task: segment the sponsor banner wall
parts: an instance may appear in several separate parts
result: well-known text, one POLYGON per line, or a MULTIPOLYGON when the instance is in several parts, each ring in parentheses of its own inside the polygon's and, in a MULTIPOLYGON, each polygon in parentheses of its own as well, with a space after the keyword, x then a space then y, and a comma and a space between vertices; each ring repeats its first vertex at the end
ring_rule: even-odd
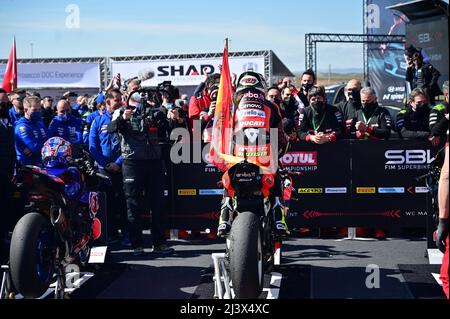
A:
MULTIPOLYGON (((100 69, 100 63, 18 63, 18 87, 23 88, 101 88, 100 69)), ((6 64, 0 64, 0 81, 2 81, 5 74, 6 64)))
MULTIPOLYGON (((427 172, 435 152, 430 149, 427 141, 394 140, 390 141, 344 141, 320 146, 302 143, 294 144, 289 153, 284 156, 282 161, 289 171, 297 173, 292 176, 297 199, 290 202, 288 223, 291 228, 306 227, 341 226, 360 226, 425 227, 428 210, 427 189, 422 182, 417 182, 414 178, 427 172)), ((216 229, 219 215, 222 192, 217 183, 223 174, 215 167, 204 163, 190 164, 183 164, 171 165, 173 197, 173 209, 169 217, 169 225, 173 228, 200 229, 216 229)))
MULTIPOLYGON (((222 57, 217 58, 201 59, 171 60, 151 61, 111 61, 111 74, 120 73, 123 80, 125 80, 136 76, 140 73, 145 73, 151 70, 155 76, 151 79, 143 82, 143 86, 155 86, 164 81, 171 81, 174 86, 197 86, 205 77, 201 75, 204 68, 208 74, 216 73, 220 73, 220 66, 222 62, 222 57)), ((253 71, 264 74, 264 56, 258 56, 254 57, 229 57, 230 70, 238 75, 246 71, 253 71)))

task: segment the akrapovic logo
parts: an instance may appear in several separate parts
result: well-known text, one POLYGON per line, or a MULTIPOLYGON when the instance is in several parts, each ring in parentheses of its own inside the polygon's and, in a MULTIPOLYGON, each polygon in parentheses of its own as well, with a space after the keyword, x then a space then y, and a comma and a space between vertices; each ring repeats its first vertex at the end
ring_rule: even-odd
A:
POLYGON ((385 152, 385 157, 386 161, 385 166, 385 170, 408 170, 429 169, 430 165, 434 160, 431 154, 431 150, 389 150, 385 152))

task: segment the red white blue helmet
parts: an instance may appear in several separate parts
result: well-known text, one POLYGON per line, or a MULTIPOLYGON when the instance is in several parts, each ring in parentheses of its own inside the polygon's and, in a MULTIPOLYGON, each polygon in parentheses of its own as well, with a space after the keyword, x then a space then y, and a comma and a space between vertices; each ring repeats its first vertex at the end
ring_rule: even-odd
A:
POLYGON ((72 160, 72 152, 71 143, 67 141, 60 137, 52 137, 45 142, 43 147, 41 151, 41 155, 44 166, 49 167, 63 167, 68 165, 72 160))

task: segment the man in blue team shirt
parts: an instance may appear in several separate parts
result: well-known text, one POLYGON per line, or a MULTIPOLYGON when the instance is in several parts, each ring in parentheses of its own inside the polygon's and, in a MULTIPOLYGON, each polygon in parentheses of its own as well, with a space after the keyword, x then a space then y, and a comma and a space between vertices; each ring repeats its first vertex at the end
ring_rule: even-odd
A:
POLYGON ((57 117, 56 115, 50 124, 48 131, 49 137, 53 137, 56 136, 61 137, 73 144, 78 145, 82 144, 83 140, 82 139, 83 127, 82 120, 70 114, 71 110, 69 104, 66 100, 60 100, 57 105, 56 109, 57 117))
POLYGON ((97 108, 97 110, 86 117, 85 122, 83 133, 83 140, 84 144, 89 144, 89 134, 93 121, 98 117, 102 116, 105 108, 105 97, 103 92, 101 92, 97 97, 94 102, 94 108, 97 108))
POLYGON ((40 98, 33 96, 25 98, 23 102, 24 112, 24 116, 17 121, 15 127, 15 139, 17 158, 22 165, 41 165, 41 150, 45 141, 46 141, 48 137, 47 132, 42 120, 41 113, 41 103, 40 98))
POLYGON ((98 164, 101 170, 111 178, 112 184, 107 194, 107 206, 114 209, 108 209, 108 235, 110 242, 116 240, 118 233, 118 229, 121 229, 123 233, 128 230, 127 224, 125 198, 123 188, 123 177, 121 171, 122 159, 119 139, 117 133, 109 134, 106 127, 110 124, 113 112, 121 107, 122 95, 118 89, 114 89, 109 91, 106 96, 106 109, 103 115, 97 117, 93 120, 89 135, 89 151, 98 164))
POLYGON ((10 99, 12 106, 9 110, 9 118, 12 124, 15 125, 15 124, 24 114, 23 104, 23 100, 25 97, 25 91, 15 91, 10 95, 10 99))

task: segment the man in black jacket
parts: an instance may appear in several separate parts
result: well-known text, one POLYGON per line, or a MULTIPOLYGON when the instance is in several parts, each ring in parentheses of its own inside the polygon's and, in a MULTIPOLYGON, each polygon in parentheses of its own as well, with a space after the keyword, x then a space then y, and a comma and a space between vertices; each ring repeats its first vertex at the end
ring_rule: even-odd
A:
POLYGON ((160 121, 167 121, 166 113, 161 107, 157 109, 153 108, 142 99, 139 93, 135 93, 130 97, 128 106, 115 111, 112 120, 108 125, 108 133, 118 133, 121 140, 121 150, 123 161, 122 168, 128 219, 130 223, 130 238, 135 256, 144 255, 141 216, 147 206, 145 202, 149 200, 152 213, 152 224, 151 228, 153 247, 153 253, 169 254, 173 252, 166 244, 161 217, 164 199, 164 189, 162 181, 166 180, 162 158, 162 151, 158 141, 158 127, 156 123, 160 121))
POLYGON ((382 140, 387 139, 390 137, 392 125, 392 120, 389 111, 378 105, 376 93, 371 87, 366 87, 361 90, 361 109, 356 112, 350 128, 350 134, 351 138, 370 140, 382 140))
POLYGON ((428 98, 424 90, 417 88, 411 92, 409 105, 398 113, 396 122, 397 126, 397 131, 400 137, 410 139, 426 139, 430 137, 430 129, 429 125, 430 109, 428 105, 428 98))
POLYGON ((356 112, 361 109, 361 97, 360 99, 361 82, 355 79, 351 79, 346 85, 344 89, 344 94, 346 99, 340 102, 339 104, 335 105, 343 115, 343 119, 345 124, 345 135, 348 135, 353 118, 355 118, 356 112))
POLYGON ((330 143, 335 141, 341 137, 343 128, 343 118, 341 112, 335 107, 326 103, 325 91, 324 87, 314 87, 310 89, 308 94, 309 106, 303 109, 301 109, 299 117, 298 134, 301 140, 308 142, 319 144, 330 143))
POLYGON ((413 54, 412 59, 413 64, 408 67, 406 73, 406 81, 410 83, 411 89, 420 88, 424 89, 428 96, 428 99, 431 104, 433 104, 436 96, 440 95, 443 92, 441 92, 438 84, 438 80, 440 76, 440 72, 436 69, 429 63, 424 63, 422 54, 418 52, 413 54))
POLYGON ((12 228, 11 203, 13 188, 11 181, 13 174, 15 159, 14 132, 14 127, 8 115, 9 109, 9 104, 6 91, 0 88, 0 202, 1 206, 0 237, 0 263, 2 264, 8 259, 8 248, 4 242, 6 233, 12 228))

